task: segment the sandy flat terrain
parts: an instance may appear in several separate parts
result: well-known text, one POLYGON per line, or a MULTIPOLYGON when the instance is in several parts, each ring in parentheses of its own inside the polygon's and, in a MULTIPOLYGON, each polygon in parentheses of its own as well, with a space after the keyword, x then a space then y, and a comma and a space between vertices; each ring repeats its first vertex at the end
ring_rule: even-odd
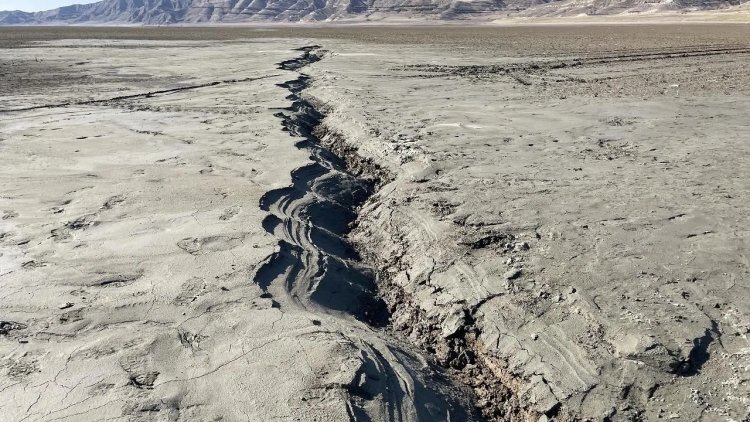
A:
POLYGON ((747 277, 748 221, 743 208, 748 192, 748 80, 744 67, 750 57, 749 43, 678 38, 650 27, 607 47, 595 39, 590 46, 538 56, 534 41, 526 52, 478 54, 459 48, 402 48, 395 56, 389 47, 344 44, 316 68, 313 95, 332 107, 331 124, 349 127, 344 136, 360 146, 360 154, 388 164, 397 177, 363 210, 356 237, 381 269, 394 326, 463 375, 497 416, 544 414, 552 418, 583 417, 620 419, 741 420, 748 415, 749 326, 747 277), (494 374, 503 386, 488 386, 474 377, 494 374), (513 398, 498 404, 498 389, 513 398))
POLYGON ((0 411, 10 420, 549 420, 745 420, 750 414, 750 328, 747 249, 748 139, 750 32, 748 26, 660 26, 594 27, 283 29, 91 29, 76 37, 74 28, 2 32, 0 119, 1 198, 0 411))
POLYGON ((16 80, 5 88, 2 103, 2 235, 2 411, 4 420, 97 420, 106 418, 184 420, 340 420, 352 415, 370 415, 378 420, 397 413, 408 419, 462 415, 461 393, 444 398, 441 388, 452 389, 426 361, 359 321, 297 306, 268 277, 262 286, 252 280, 279 247, 261 223, 268 214, 258 206, 263 195, 289 185, 291 171, 311 165, 308 153, 300 149, 275 114, 289 106, 288 90, 278 85, 298 75, 276 68, 281 61, 296 57, 299 43, 268 42, 212 44, 63 41, 38 49, 19 49, 4 53, 3 61, 16 80))

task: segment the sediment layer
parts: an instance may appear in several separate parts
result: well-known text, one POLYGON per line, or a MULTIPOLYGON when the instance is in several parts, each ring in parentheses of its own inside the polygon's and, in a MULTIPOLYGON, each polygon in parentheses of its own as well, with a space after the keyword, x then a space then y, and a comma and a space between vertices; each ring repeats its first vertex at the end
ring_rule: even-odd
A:
MULTIPOLYGON (((397 336, 416 345, 452 374, 455 379, 472 388, 479 399, 474 404, 487 420, 536 420, 542 413, 521 404, 518 399, 519 381, 503 370, 504 364, 484 351, 470 311, 462 309, 455 310, 454 330, 446 335, 442 315, 427 315, 414 298, 393 280, 393 273, 409 274, 408 262, 396 258, 387 263, 379 259, 376 249, 408 248, 404 238, 397 236, 399 232, 411 230, 407 224, 396 229, 391 221, 374 221, 368 216, 384 212, 378 208, 387 207, 387 198, 371 201, 376 188, 387 190, 393 176, 390 171, 357 153, 357 149, 332 127, 324 124, 324 116, 314 102, 303 97, 302 92, 311 85, 311 77, 304 75, 280 85, 291 91, 292 106, 277 114, 288 133, 302 138, 296 147, 309 151, 314 163, 293 172, 294 186, 266 193, 261 201, 261 208, 272 213, 264 221, 264 227, 281 239, 279 249, 258 272, 256 282, 266 289, 289 267, 295 268, 287 273, 284 283, 289 294, 303 305, 312 302, 324 309, 345 312, 373 326, 388 327, 397 336), (355 221, 363 224, 355 228, 358 234, 367 233, 371 241, 352 245, 346 237, 355 221), (375 266, 377 274, 361 263, 359 250, 366 252, 365 261, 375 266), (363 206, 367 214, 359 215, 363 206)), ((302 47, 303 56, 281 63, 280 69, 297 71, 320 60, 320 46, 302 47)), ((558 415, 559 406, 548 412, 548 416, 558 415)))
MULTIPOLYGON (((391 315, 378 292, 377 276, 363 261, 348 237, 360 209, 389 177, 381 167, 356 155, 356 150, 332 130, 323 126, 324 114, 302 94, 311 84, 311 78, 299 71, 305 67, 320 60, 323 53, 320 46, 301 47, 302 56, 279 63, 279 69, 299 72, 299 77, 278 85, 290 91, 291 106, 275 114, 281 121, 285 131, 298 139, 296 147, 310 154, 311 163, 292 172, 292 186, 267 192, 260 200, 260 208, 270 213, 263 221, 263 228, 280 239, 277 249, 256 273, 255 281, 273 301, 278 299, 280 310, 290 305, 326 318, 327 325, 334 323, 358 348, 366 359, 359 370, 363 378, 355 381, 365 384, 352 385, 348 390, 352 420, 368 420, 372 418, 429 420, 458 417, 469 420, 474 418, 473 410, 459 399, 446 394, 451 388, 451 382, 439 380, 440 371, 431 364, 414 366, 415 356, 384 330, 374 330, 388 326, 391 315), (384 414, 373 411, 369 402, 380 402, 388 411, 384 414), (409 403, 399 399, 401 395, 413 396, 409 403), (430 394, 443 401, 438 407, 430 394), (405 411, 417 412, 407 418, 403 416, 405 411), (403 381, 410 387, 401 387, 403 381)), ((418 358, 424 363, 430 359, 418 358)))
POLYGON ((500 418, 581 418, 623 420, 660 418, 747 417, 745 381, 722 384, 722 379, 748 379, 737 365, 747 361, 747 317, 736 299, 747 295, 737 283, 747 271, 741 252, 747 225, 734 198, 747 189, 738 185, 736 176, 714 167, 714 159, 731 160, 744 175, 748 159, 727 153, 737 150, 747 130, 736 126, 747 98, 741 64, 749 52, 732 40, 685 40, 665 29, 667 41, 654 44, 631 34, 624 47, 560 51, 566 58, 542 61, 538 55, 485 57, 457 46, 452 57, 439 48, 405 47, 395 56, 387 46, 374 46, 364 53, 352 44, 335 47, 311 93, 324 103, 336 105, 326 119, 367 156, 392 171, 395 177, 364 205, 353 237, 381 277, 381 292, 391 309, 391 324, 460 373, 475 371, 488 392, 477 391, 480 401, 508 403, 488 415, 500 418), (703 112, 714 106, 721 109, 721 126, 703 112), (655 69, 672 69, 663 79, 654 78, 655 69), (487 378, 476 363, 491 369, 487 378))
MULTIPOLYGON (((353 176, 344 162, 318 144, 313 132, 322 115, 299 94, 310 80, 286 69, 292 44, 243 41, 230 46, 210 43, 189 46, 177 42, 155 50, 152 43, 121 43, 112 50, 106 44, 67 40, 65 48, 37 45, 33 49, 15 49, 12 60, 0 58, 16 90, 2 98, 0 141, 3 150, 0 277, 4 287, 0 323, 0 409, 8 420, 67 420, 121 418, 136 420, 476 420, 469 393, 451 381, 433 361, 379 327, 387 322, 387 310, 374 292, 375 280, 345 236, 360 204, 373 190, 375 180, 353 176), (44 50, 47 69, 60 72, 28 75, 39 52, 44 50), (259 63, 251 67, 232 57, 236 53, 259 63), (70 90, 71 83, 87 79, 86 89, 70 90), (105 101, 91 101, 90 93, 105 101)), ((301 61, 314 52, 303 51, 301 61)))
MULTIPOLYGON (((691 420, 746 420, 750 414, 748 284, 748 111, 747 27, 683 26, 408 29, 330 31, 325 60, 309 64, 322 50, 289 51, 312 37, 282 40, 197 41, 205 32, 185 28, 189 42, 72 40, 15 45, 0 61, 8 86, 0 102, 1 243, 0 397, 0 411, 12 419, 328 420, 472 420, 474 404, 490 419, 691 420), (473 405, 455 379, 475 387, 473 405)), ((106 29, 129 38, 132 30, 106 29)))

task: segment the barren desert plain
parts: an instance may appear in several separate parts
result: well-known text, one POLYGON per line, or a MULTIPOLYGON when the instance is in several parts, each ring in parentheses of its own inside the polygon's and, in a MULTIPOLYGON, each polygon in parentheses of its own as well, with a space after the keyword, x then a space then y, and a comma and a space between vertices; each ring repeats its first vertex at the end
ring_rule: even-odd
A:
POLYGON ((457 26, 74 27, 0 28, 0 421, 176 420, 185 421, 653 421, 749 421, 750 409, 750 24, 674 24, 457 26))

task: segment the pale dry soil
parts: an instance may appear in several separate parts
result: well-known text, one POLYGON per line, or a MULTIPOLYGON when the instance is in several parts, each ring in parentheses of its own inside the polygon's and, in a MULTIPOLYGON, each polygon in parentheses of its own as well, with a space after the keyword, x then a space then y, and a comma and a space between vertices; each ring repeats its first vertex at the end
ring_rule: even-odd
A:
MULTIPOLYGON (((748 260, 750 225, 747 212, 750 170, 750 80, 745 69, 750 58, 746 27, 733 28, 738 39, 714 40, 676 36, 668 29, 643 27, 641 33, 604 48, 597 41, 539 56, 533 50, 550 48, 530 42, 527 52, 485 54, 457 46, 391 46, 327 43, 333 53, 309 72, 317 80, 311 95, 332 106, 331 125, 345 127, 344 137, 359 145, 359 154, 387 164, 397 176, 363 210, 355 236, 382 270, 395 328, 463 373, 477 365, 489 367, 519 402, 496 417, 611 420, 746 420, 750 415, 750 271, 748 260), (457 356, 467 338, 478 357, 457 356), (658 34, 664 35, 662 42, 645 42, 658 34)), ((493 393, 478 385, 480 404, 493 393)))
POLYGON ((749 76, 748 27, 718 27, 561 28, 476 30, 382 30, 321 33, 315 39, 190 41, 63 40, 17 45, 0 51, 4 82, 0 99, 0 245, 0 412, 9 420, 344 420, 466 420, 474 416, 459 390, 432 361, 448 366, 448 374, 474 388, 474 402, 488 418, 502 420, 746 420, 750 415, 750 323, 748 277, 749 76), (381 293, 392 312, 390 329, 376 329, 337 311, 303 307, 278 284, 271 295, 253 282, 257 271, 277 249, 278 239, 264 231, 259 201, 265 192, 291 185, 290 172, 311 163, 273 114, 289 104, 288 91, 276 85, 299 76, 275 65, 300 54, 292 48, 321 44, 323 59, 301 70, 313 79, 303 95, 328 113, 323 123, 362 157, 385 168, 392 176, 362 208, 352 238, 379 275, 381 293))
POLYGON ((291 185, 290 172, 310 163, 309 153, 299 150, 275 114, 290 105, 289 91, 278 85, 299 75, 279 69, 277 63, 300 55, 295 50, 307 41, 178 42, 65 40, 0 51, 4 77, 0 119, 0 213, 0 419, 4 421, 157 420, 339 420, 351 418, 406 419, 470 418, 473 411, 464 397, 427 359, 390 339, 389 335, 339 313, 313 312, 297 306, 292 298, 272 295, 253 282, 257 271, 277 249, 278 240, 264 229, 259 201, 265 192, 291 185))
MULTIPOLYGON (((7 420, 78 420, 165 415, 211 419, 222 416, 232 419, 290 416, 295 412, 277 401, 268 385, 293 389, 312 380, 307 359, 325 356, 326 349, 309 347, 309 334, 318 330, 309 319, 285 316, 249 282, 254 268, 275 246, 256 222, 263 218, 256 202, 267 186, 282 185, 288 172, 306 157, 284 147, 285 137, 265 108, 286 105, 272 84, 283 80, 272 64, 289 53, 285 51, 258 53, 265 45, 250 45, 236 52, 258 56, 251 66, 229 59, 228 50, 172 45, 167 49, 149 46, 124 55, 108 48, 65 50, 48 47, 40 55, 61 80, 51 80, 38 90, 24 86, 3 95, 2 108, 47 104, 76 99, 102 98, 150 91, 155 87, 197 83, 235 76, 270 76, 265 80, 111 104, 35 110, 1 115, 2 141, 2 318, 8 326, 2 337, 2 413, 7 420), (88 85, 65 84, 65 73, 92 79, 88 85), (284 160, 268 160, 277 154, 284 160)), ((3 59, 34 61, 40 52, 17 50, 3 59)), ((32 71, 30 78, 44 75, 32 71)))

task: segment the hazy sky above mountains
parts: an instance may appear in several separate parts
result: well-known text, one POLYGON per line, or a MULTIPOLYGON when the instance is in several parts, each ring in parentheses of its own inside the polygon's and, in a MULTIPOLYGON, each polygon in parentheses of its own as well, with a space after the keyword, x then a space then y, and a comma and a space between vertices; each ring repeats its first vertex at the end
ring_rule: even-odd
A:
POLYGON ((80 4, 93 3, 99 0, 0 0, 0 10, 13 10, 36 11, 52 9, 73 4, 80 4))

